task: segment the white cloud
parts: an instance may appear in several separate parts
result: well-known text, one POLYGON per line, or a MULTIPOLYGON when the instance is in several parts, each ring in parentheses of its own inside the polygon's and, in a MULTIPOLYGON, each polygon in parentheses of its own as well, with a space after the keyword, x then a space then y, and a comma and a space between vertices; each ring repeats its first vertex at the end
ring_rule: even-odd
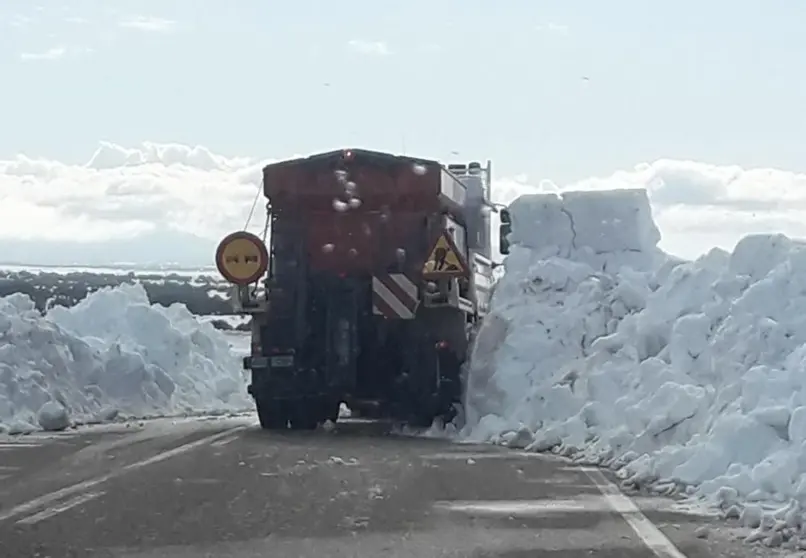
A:
MULTIPOLYGON (((83 252, 82 244, 136 243, 138 238, 143 239, 136 249, 143 254, 164 254, 153 259, 195 260, 210 264, 216 241, 224 234, 243 227, 260 182, 262 162, 241 158, 227 158, 210 153, 206 148, 147 143, 135 149, 126 149, 111 143, 103 143, 86 165, 70 165, 55 161, 30 158, 22 155, 0 163, 0 251, 6 258, 16 244, 35 245, 43 254, 48 245, 55 247, 51 256, 60 262, 67 258, 73 261, 83 252), (194 245, 190 252, 177 244, 177 238, 186 239, 194 245), (171 256, 165 255, 165 246, 173 246, 176 252, 171 256)), ((263 224, 263 213, 257 211, 250 228, 260 231, 263 224)), ((133 261, 133 254, 123 254, 119 259, 133 261)), ((43 263, 44 254, 37 257, 37 263, 43 263)))
POLYGON ((168 33, 174 31, 177 26, 175 21, 157 17, 141 16, 136 16, 119 22, 119 26, 126 28, 134 29, 147 32, 168 33))
MULTIPOLYGON (((134 261, 171 259, 210 265, 216 242, 226 233, 243 226, 260 184, 263 161, 217 155, 202 147, 147 143, 132 149, 104 142, 84 166, 22 156, 0 162, 0 251, 5 259, 10 254, 36 254, 37 263, 63 262, 65 258, 84 264, 89 257, 134 261)), ((549 180, 532 180, 524 176, 494 181, 494 200, 506 204, 522 193, 629 188, 647 188, 663 238, 661 246, 672 253, 693 258, 715 246, 731 249, 743 234, 781 232, 794 237, 806 238, 806 175, 775 169, 748 169, 677 160, 660 160, 602 177, 594 177, 561 187, 549 180)), ((262 230, 264 214, 259 208, 249 228, 255 232, 262 230)))
POLYGON ((533 186, 527 178, 500 181, 497 185, 498 201, 506 203, 523 193, 552 192, 574 190, 601 190, 627 188, 645 188, 649 194, 654 216, 663 235, 661 247, 670 252, 685 257, 695 257, 715 246, 731 250, 739 239, 746 234, 781 232, 793 237, 806 238, 806 175, 783 170, 766 168, 744 169, 738 166, 721 166, 691 161, 659 160, 650 164, 641 164, 630 170, 619 171, 608 177, 593 177, 569 185, 559 186, 546 179, 533 186))
POLYGON ((67 57, 75 57, 90 54, 95 51, 88 47, 76 47, 57 46, 41 52, 20 53, 20 59, 24 61, 54 61, 63 59, 67 57))
POLYGON ((32 18, 21 14, 17 14, 12 16, 9 20, 9 25, 13 27, 19 28, 23 28, 28 26, 33 22, 32 18))
POLYGON ((560 35, 568 35, 570 28, 566 25, 550 22, 549 23, 536 26, 536 30, 540 31, 560 35))
POLYGON ((348 42, 348 47, 352 50, 359 53, 368 55, 383 56, 389 55, 391 53, 386 43, 381 41, 368 41, 355 39, 348 42))
POLYGON ((20 53, 20 59, 28 61, 57 60, 61 59, 67 54, 68 50, 65 46, 59 46, 58 47, 54 47, 42 52, 28 53, 20 53))

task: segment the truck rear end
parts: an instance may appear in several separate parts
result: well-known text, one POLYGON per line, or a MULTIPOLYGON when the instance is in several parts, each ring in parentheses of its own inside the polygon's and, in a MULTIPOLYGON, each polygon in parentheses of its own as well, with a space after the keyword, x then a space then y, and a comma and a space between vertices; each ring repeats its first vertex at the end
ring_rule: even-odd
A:
MULTIPOLYGON (((477 267, 486 260, 479 250, 470 250, 464 185, 437 162, 361 150, 345 150, 267 165, 262 174, 270 222, 269 259, 264 302, 253 315, 252 355, 246 364, 253 376, 250 391, 256 402, 262 425, 267 428, 297 427, 310 428, 325 420, 336 420, 341 401, 365 413, 425 424, 440 415, 446 416, 461 397, 460 367, 467 349, 468 328, 479 316, 481 295, 473 286, 480 283, 468 262, 477 267), (436 253, 453 265, 449 272, 435 271, 426 264, 436 253)), ((491 267, 482 274, 491 276, 491 267)))

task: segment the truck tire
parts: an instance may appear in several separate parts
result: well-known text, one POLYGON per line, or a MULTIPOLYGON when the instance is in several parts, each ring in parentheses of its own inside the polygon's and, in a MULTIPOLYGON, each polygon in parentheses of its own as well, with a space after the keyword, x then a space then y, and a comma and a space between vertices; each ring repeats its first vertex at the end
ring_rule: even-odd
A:
POLYGON ((294 402, 291 408, 290 416, 291 428, 295 430, 315 430, 320 422, 324 422, 321 417, 322 411, 316 400, 302 399, 294 402))
POLYGON ((420 429, 428 429, 432 427, 435 421, 439 421, 443 426, 453 421, 457 413, 454 405, 448 405, 443 402, 439 402, 432 405, 420 406, 414 409, 406 421, 407 425, 413 428, 420 429))
POLYGON ((268 399, 256 399, 256 407, 261 428, 265 430, 270 430, 287 429, 288 416, 284 405, 280 401, 268 399))
POLYGON ((409 427, 417 429, 427 429, 431 427, 434 421, 438 416, 432 412, 420 412, 422 413, 413 414, 406 423, 409 427))
POLYGON ((430 428, 437 419, 443 424, 449 424, 456 416, 456 406, 461 404, 462 387, 461 382, 461 367, 462 361, 453 351, 446 351, 439 355, 435 355, 434 374, 440 374, 439 388, 432 394, 418 394, 408 400, 406 424, 414 428, 423 429, 430 428))
POLYGON ((322 407, 322 411, 323 423, 329 420, 335 423, 338 421, 339 417, 341 402, 326 398, 321 402, 322 407))

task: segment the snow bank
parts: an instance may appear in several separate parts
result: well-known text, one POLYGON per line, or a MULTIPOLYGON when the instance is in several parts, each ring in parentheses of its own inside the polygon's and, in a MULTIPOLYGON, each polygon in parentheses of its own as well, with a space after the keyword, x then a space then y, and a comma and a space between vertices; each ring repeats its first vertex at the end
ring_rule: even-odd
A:
POLYGON ((226 337, 208 324, 202 324, 181 304, 167 308, 150 304, 144 289, 138 285, 124 285, 94 293, 73 308, 54 307, 43 318, 27 296, 19 294, 0 299, 0 429, 27 430, 38 424, 44 428, 58 429, 60 422, 57 406, 61 406, 74 420, 113 415, 116 408, 126 414, 139 415, 242 409, 248 407, 240 364, 231 351, 226 337))
POLYGON ((463 438, 570 454, 583 461, 614 467, 627 483, 682 488, 720 504, 753 501, 792 502, 790 509, 806 508, 806 252, 803 245, 780 235, 748 236, 730 254, 716 249, 694 262, 673 261, 655 248, 659 239, 646 196, 641 190, 524 196, 511 205, 513 247, 492 301, 493 313, 479 331, 470 368, 463 438))

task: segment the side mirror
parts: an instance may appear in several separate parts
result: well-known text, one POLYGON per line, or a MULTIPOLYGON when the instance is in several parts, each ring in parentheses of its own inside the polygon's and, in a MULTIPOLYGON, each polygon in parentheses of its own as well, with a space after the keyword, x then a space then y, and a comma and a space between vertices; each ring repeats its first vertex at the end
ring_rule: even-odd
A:
POLYGON ((507 237, 511 232, 511 218, 508 209, 501 209, 499 213, 501 223, 499 227, 499 252, 504 255, 509 254, 509 250, 510 244, 507 237))

